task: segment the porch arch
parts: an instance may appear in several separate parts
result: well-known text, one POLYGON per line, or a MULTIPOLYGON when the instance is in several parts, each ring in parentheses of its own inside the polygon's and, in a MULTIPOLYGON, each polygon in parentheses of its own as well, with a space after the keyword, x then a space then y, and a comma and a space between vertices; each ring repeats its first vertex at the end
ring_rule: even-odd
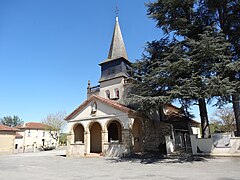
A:
POLYGON ((139 119, 134 119, 133 125, 132 128, 133 138, 133 142, 134 152, 141 152, 142 150, 142 142, 143 138, 142 123, 139 119))
POLYGON ((75 124, 73 128, 74 136, 74 143, 75 143, 79 142, 84 143, 84 130, 85 132, 83 125, 79 123, 75 124))
POLYGON ((107 125, 108 137, 108 142, 115 141, 123 142, 122 141, 122 125, 119 121, 115 120, 110 120, 112 121, 109 121, 107 125))
POLYGON ((101 125, 97 122, 92 122, 94 123, 91 123, 89 127, 90 133, 90 152, 93 153, 98 153, 102 152, 102 129, 101 125))

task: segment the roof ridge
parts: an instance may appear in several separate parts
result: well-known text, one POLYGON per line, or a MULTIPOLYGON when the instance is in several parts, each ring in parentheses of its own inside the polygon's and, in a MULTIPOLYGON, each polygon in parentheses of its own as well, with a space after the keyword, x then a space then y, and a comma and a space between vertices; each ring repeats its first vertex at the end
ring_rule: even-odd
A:
POLYGON ((11 127, 1 124, 0 125, 0 131, 18 131, 20 130, 14 127, 11 127))

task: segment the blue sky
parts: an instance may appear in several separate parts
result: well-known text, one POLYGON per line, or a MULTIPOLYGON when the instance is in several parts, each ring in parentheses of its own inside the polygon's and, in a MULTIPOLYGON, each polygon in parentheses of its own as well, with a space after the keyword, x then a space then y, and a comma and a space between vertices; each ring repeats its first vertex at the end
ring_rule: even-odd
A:
MULTIPOLYGON (((0 98, 0 117, 11 115, 17 115, 26 122, 33 121, 41 121, 47 114, 65 110, 68 114, 86 99, 86 93, 87 81, 90 80, 92 85, 97 85, 100 75, 100 67, 98 64, 107 58, 109 48, 112 36, 115 20, 116 0, 106 0, 102 1, 96 0, 87 1, 71 0, 43 0, 39 1, 29 0, 1 0, 0 3, 0 98)), ((163 35, 160 29, 155 28, 155 24, 153 20, 149 19, 146 14, 145 0, 119 0, 118 4, 119 10, 119 19, 129 59, 133 62, 141 57, 146 42, 161 38, 163 35)), ((194 109, 196 115, 199 113, 194 109)))

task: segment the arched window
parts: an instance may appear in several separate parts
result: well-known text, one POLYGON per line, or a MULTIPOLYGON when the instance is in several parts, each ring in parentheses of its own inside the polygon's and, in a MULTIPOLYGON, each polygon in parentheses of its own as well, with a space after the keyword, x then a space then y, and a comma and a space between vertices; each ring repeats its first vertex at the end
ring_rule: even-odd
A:
POLYGON ((118 121, 115 121, 111 122, 108 126, 108 140, 109 142, 113 141, 117 141, 121 142, 122 138, 122 130, 121 126, 122 127, 120 123, 118 121))
POLYGON ((77 143, 81 143, 79 142, 84 143, 84 128, 81 124, 77 124, 74 128, 74 142, 77 143))
POLYGON ((118 99, 119 99, 120 95, 119 94, 119 89, 116 88, 115 91, 115 98, 118 99))
POLYGON ((106 98, 110 99, 110 91, 108 89, 106 92, 106 98))

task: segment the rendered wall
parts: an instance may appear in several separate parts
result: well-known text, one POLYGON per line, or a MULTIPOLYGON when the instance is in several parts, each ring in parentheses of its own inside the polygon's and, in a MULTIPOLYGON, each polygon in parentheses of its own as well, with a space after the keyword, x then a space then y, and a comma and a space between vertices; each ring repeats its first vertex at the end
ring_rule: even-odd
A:
POLYGON ((31 152, 39 150, 37 149, 43 146, 43 138, 44 140, 44 146, 57 146, 58 144, 58 143, 55 139, 54 140, 49 132, 50 131, 31 129, 25 129, 17 133, 21 134, 23 137, 23 138, 15 140, 15 145, 17 144, 18 149, 14 151, 17 152, 31 152))
POLYGON ((215 147, 212 138, 197 138, 196 135, 190 135, 191 139, 192 151, 193 155, 209 155, 230 156, 239 155, 240 157, 240 138, 235 138, 231 137, 230 140, 230 145, 227 147, 215 147))
POLYGON ((16 132, 7 132, 3 131, 1 132, 0 133, 0 154, 12 154, 14 151, 14 146, 15 136, 16 132))

